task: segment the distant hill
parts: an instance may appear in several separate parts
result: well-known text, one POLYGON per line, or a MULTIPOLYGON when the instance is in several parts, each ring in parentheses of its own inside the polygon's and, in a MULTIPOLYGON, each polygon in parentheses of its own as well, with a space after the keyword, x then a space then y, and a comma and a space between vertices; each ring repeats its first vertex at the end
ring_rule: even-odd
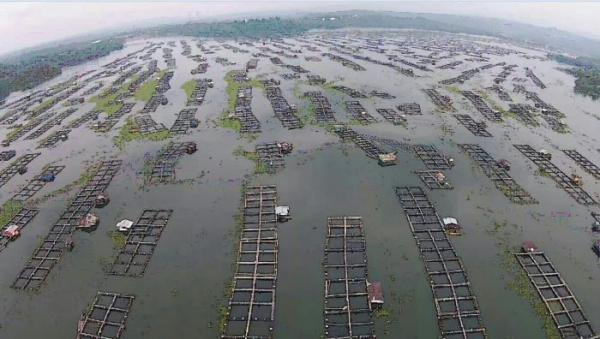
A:
POLYGON ((62 67, 77 65, 90 60, 93 60, 106 55, 115 50, 123 48, 124 39, 110 38, 105 40, 93 41, 72 42, 55 46, 18 53, 3 58, 0 64, 0 100, 4 99, 12 92, 30 89, 61 74, 62 67))
POLYGON ((457 33, 484 35, 511 40, 517 42, 530 44, 554 51, 560 51, 579 56, 593 56, 600 57, 600 41, 552 28, 547 28, 505 20, 488 18, 440 14, 393 12, 361 11, 342 11, 338 12, 313 13, 295 16, 288 16, 243 20, 236 20, 212 22, 191 22, 183 24, 162 25, 158 27, 145 29, 141 32, 159 35, 168 34, 180 34, 204 37, 233 37, 266 38, 277 36, 284 37, 306 32, 313 29, 369 28, 421 29, 457 33))
MULTIPOLYGON (((252 19, 193 22, 161 25, 154 27, 137 29, 128 31, 128 35, 153 35, 157 36, 174 35, 221 38, 262 38, 285 37, 301 34, 313 29, 372 28, 417 29, 483 35, 507 39, 512 41, 534 45, 558 52, 566 52, 574 56, 593 57, 600 57, 600 41, 551 28, 546 28, 510 21, 498 19, 439 14, 369 11, 342 11, 329 13, 289 14, 279 17, 266 17, 262 18, 258 15, 249 15, 252 19)), ((31 88, 58 75, 62 67, 69 65, 75 65, 107 54, 114 50, 122 48, 124 42, 119 38, 111 38, 97 44, 83 43, 70 43, 24 51, 13 56, 0 61, 0 101, 11 92, 31 88)))

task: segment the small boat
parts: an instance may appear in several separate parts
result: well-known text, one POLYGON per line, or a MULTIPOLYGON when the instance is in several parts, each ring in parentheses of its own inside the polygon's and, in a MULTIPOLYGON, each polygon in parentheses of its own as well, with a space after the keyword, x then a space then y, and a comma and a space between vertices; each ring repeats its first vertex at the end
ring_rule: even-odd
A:
POLYGON ((11 241, 12 241, 19 237, 20 235, 20 231, 18 225, 12 224, 8 226, 2 231, 2 237, 6 238, 11 241))
POLYGON ((78 229, 86 230, 93 230, 97 226, 99 222, 99 218, 95 215, 91 213, 88 213, 82 218, 77 226, 78 229))
POLYGON ((442 219, 445 231, 449 234, 452 235, 460 235, 461 233, 461 227, 456 219, 452 217, 447 217, 442 219))
POLYGON ((537 252, 538 250, 538 248, 533 241, 524 241, 521 246, 521 248, 522 252, 526 253, 530 253, 537 252))

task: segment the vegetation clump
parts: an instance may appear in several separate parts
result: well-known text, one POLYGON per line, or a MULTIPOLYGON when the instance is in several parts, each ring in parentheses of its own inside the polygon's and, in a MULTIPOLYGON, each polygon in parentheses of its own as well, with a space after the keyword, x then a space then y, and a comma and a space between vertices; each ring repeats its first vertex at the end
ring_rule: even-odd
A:
POLYGON ((559 62, 574 67, 563 69, 569 74, 573 75, 576 79, 575 81, 574 92, 590 97, 594 100, 600 99, 600 59, 585 57, 580 57, 574 58, 562 55, 550 55, 553 59, 559 62))
POLYGON ((0 227, 2 227, 6 225, 23 207, 23 203, 19 201, 9 200, 1 207, 0 212, 0 227))
POLYGON ((254 79, 250 79, 247 81, 241 83, 234 80, 233 76, 236 71, 230 71, 225 76, 225 80, 227 84, 226 91, 228 98, 228 105, 226 110, 224 110, 218 120, 218 125, 223 128, 231 129, 239 133, 241 130, 241 124, 238 118, 234 116, 235 109, 237 102, 238 90, 243 87, 264 88, 264 85, 258 80, 254 79))
POLYGON ((155 95, 157 91, 157 87, 160 79, 164 77, 166 73, 166 70, 161 70, 156 77, 143 83, 134 94, 135 99, 142 102, 147 102, 155 95))
POLYGON ((129 117, 117 136, 113 140, 114 144, 121 150, 125 147, 127 143, 138 140, 159 141, 165 140, 171 138, 172 136, 171 132, 167 130, 160 131, 149 133, 141 133, 137 125, 132 117, 129 117))
POLYGON ((120 249, 124 248, 126 244, 127 237, 124 233, 114 230, 111 234, 111 239, 113 246, 114 249, 120 249))
POLYGON ((192 99, 192 96, 196 88, 196 81, 195 79, 191 79, 184 83, 181 87, 184 91, 188 100, 192 99))
POLYGON ((258 152, 247 151, 242 148, 243 147, 238 147, 233 151, 233 155, 236 156, 240 156, 245 158, 255 163, 255 169, 254 173, 257 174, 261 174, 268 173, 269 169, 268 165, 260 161, 259 157, 257 153, 258 152))

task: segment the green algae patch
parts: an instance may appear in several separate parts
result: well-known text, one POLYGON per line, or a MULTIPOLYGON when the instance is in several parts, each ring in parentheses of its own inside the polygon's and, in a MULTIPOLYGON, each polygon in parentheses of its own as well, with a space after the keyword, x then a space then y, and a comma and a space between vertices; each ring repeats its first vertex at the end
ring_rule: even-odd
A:
POLYGON ((124 126, 120 130, 118 135, 114 137, 113 142, 118 149, 123 150, 127 144, 131 142, 141 140, 156 141, 160 141, 168 139, 172 137, 171 132, 167 130, 144 134, 140 132, 138 127, 133 118, 129 116, 124 126))

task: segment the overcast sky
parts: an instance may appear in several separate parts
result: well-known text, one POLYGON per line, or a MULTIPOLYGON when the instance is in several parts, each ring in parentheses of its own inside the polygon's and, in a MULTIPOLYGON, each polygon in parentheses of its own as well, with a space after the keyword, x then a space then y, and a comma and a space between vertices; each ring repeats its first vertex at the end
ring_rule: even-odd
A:
POLYGON ((102 2, 84 3, 67 1, 30 3, 24 2, 0 2, 0 54, 56 40, 97 31, 135 25, 155 19, 199 19, 221 17, 230 14, 270 12, 290 12, 328 10, 363 9, 458 14, 503 18, 548 27, 553 27, 593 37, 600 38, 600 2, 585 2, 563 1, 546 2, 534 1, 523 2, 513 1, 389 1, 371 2, 349 1, 249 1, 237 2, 233 1, 157 2, 102 2))

